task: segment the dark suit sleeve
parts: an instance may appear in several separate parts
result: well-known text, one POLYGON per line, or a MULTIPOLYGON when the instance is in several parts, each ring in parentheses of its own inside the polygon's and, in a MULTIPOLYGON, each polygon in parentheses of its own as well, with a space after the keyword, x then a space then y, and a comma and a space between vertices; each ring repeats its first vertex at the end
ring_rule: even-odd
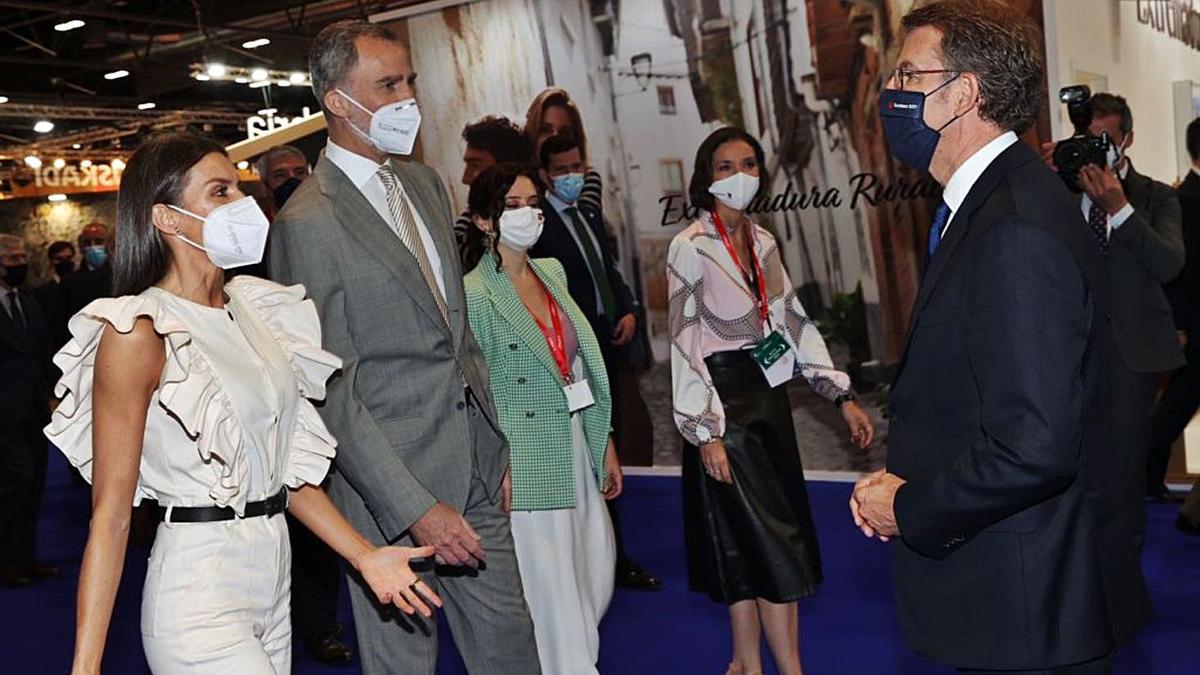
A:
POLYGON ((636 311, 637 307, 636 297, 625 280, 616 262, 617 257, 609 239, 606 235, 601 213, 594 213, 590 223, 594 234, 601 247, 609 283, 613 291, 621 315, 617 319, 636 311))
POLYGON ((308 295, 315 302, 321 321, 324 347, 343 359, 343 370, 328 384, 326 402, 320 411, 338 438, 337 469, 361 496, 386 539, 393 542, 436 503, 436 499, 409 469, 381 430, 370 412, 354 393, 354 384, 360 363, 345 315, 343 291, 331 251, 335 245, 318 237, 303 236, 308 232, 283 222, 286 209, 273 227, 270 269, 277 282, 303 284, 308 295))
POLYGON ((1026 223, 1014 220, 997 224, 987 233, 966 309, 967 350, 982 409, 979 438, 939 472, 929 476, 900 476, 909 480, 896 494, 894 505, 900 532, 906 544, 923 555, 941 559, 984 529, 1013 514, 1033 506, 1068 487, 1077 472, 1081 435, 1082 395, 1081 364, 1087 343, 1091 311, 1083 278, 1067 245, 1050 233, 1026 223))
POLYGON ((1165 284, 1178 276, 1184 266, 1185 254, 1181 225, 1182 217, 1180 204, 1173 191, 1162 185, 1151 182, 1149 203, 1147 209, 1138 209, 1114 232, 1112 240, 1113 245, 1125 247, 1149 272, 1159 282, 1165 284))

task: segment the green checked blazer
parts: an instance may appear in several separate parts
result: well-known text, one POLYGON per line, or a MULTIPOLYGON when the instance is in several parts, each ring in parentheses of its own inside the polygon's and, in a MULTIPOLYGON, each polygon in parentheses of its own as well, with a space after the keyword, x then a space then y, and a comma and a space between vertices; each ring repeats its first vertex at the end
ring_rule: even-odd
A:
MULTIPOLYGON (((576 496, 570 414, 557 367, 543 335, 504 272, 496 269, 496 258, 488 253, 464 279, 469 324, 486 358, 501 428, 509 440, 512 481, 512 509, 529 511, 573 508, 576 496)), ((596 404, 580 411, 591 457, 593 475, 602 483, 604 457, 611 427, 611 403, 610 388, 600 348, 586 318, 568 293, 565 271, 556 259, 529 259, 531 267, 545 285, 577 330, 579 351, 596 404)))

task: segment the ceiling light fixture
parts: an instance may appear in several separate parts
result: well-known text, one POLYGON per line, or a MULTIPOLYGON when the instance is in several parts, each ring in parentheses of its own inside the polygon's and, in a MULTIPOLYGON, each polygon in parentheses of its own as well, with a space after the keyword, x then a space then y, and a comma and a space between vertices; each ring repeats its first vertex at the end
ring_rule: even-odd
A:
POLYGON ((237 77, 233 80, 237 83, 242 84, 246 84, 250 82, 250 79, 245 77, 237 77))
POLYGON ((250 88, 259 88, 268 86, 272 83, 268 80, 263 80, 259 81, 251 82, 249 85, 250 88))
POLYGON ((36 156, 30 155, 23 158, 26 165, 35 170, 41 168, 42 164, 41 160, 36 156))
POLYGON ((129 71, 121 69, 123 70, 118 70, 107 73, 104 75, 104 79, 109 80, 115 80, 123 78, 129 76, 129 71))
POLYGON ((267 80, 269 76, 269 71, 264 68, 256 68, 251 71, 250 76, 252 80, 256 81, 260 81, 267 80))
POLYGON ((249 162, 245 160, 237 162, 237 169, 241 170, 245 170, 249 168, 249 162))
POLYGON ((54 25, 54 29, 59 32, 67 32, 82 27, 87 24, 83 20, 76 19, 54 25))
POLYGON ((78 150, 82 148, 81 144, 77 143, 76 143, 72 145, 72 148, 78 150))
POLYGON ((215 78, 220 78, 225 76, 227 72, 227 68, 224 64, 216 63, 208 64, 206 71, 209 76, 215 78))
POLYGON ((193 77, 198 81, 209 81, 212 79, 208 74, 202 73, 198 73, 193 77))
POLYGON ((54 123, 47 120, 42 120, 35 123, 33 128, 36 133, 48 133, 54 129, 54 123))
POLYGON ((54 168, 61 169, 65 167, 66 163, 63 158, 56 158, 53 163, 54 168))
POLYGON ((51 202, 61 202, 67 199, 67 195, 60 193, 56 193, 48 195, 48 200, 51 202))
POLYGON ((80 162, 80 167, 84 169, 91 168, 92 164, 91 160, 87 159, 85 159, 80 162))
POLYGON ((266 38, 260 38, 258 39, 252 40, 242 43, 242 47, 246 49, 253 49, 270 44, 270 40, 266 38))
POLYGON ((1 95, 0 96, 0 104, 6 103, 9 101, 9 97, 1 95))
POLYGON ((156 104, 152 102, 144 102, 137 105, 138 110, 148 110, 156 108, 156 104))
POLYGON ((306 75, 301 72, 294 72, 289 75, 289 80, 292 84, 299 85, 303 83, 306 79, 306 75))
POLYGON ((286 79, 281 79, 274 83, 281 87, 290 87, 292 84, 292 82, 286 79))
POLYGON ((111 167, 115 170, 119 171, 124 169, 126 165, 124 161, 120 158, 116 158, 111 161, 111 167))

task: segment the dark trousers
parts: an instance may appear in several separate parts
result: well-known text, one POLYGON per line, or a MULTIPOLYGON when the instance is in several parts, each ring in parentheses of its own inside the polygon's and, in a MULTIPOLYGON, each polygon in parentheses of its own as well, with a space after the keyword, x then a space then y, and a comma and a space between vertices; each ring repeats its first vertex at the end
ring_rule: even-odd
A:
POLYGON ((1189 348, 1185 352, 1186 364, 1172 374, 1154 411, 1150 426, 1149 446, 1146 467, 1146 486, 1151 489, 1164 484, 1172 445, 1180 435, 1200 405, 1200 348, 1189 348))
MULTIPOLYGON (((613 438, 619 438, 621 426, 619 388, 620 369, 616 366, 617 352, 611 340, 613 325, 606 317, 601 316, 592 321, 592 326, 600 346, 610 384, 613 438)), ((605 501, 613 528, 616 551, 616 563, 618 568, 630 563, 625 552, 617 505, 618 499, 605 501)))
POLYGON ((46 476, 48 456, 48 442, 43 434, 41 421, 22 420, 11 426, 7 424, 0 428, 0 569, 24 570, 35 562, 36 528, 46 476))
POLYGON ((336 610, 341 580, 341 572, 338 557, 331 549, 305 526, 288 514, 288 528, 292 551, 292 576, 291 609, 292 622, 298 635, 307 642, 313 642, 324 635, 337 632, 336 610))
POLYGON ((1118 359, 1118 363, 1112 370, 1112 433, 1114 456, 1121 469, 1118 475, 1127 477, 1126 481, 1118 486, 1121 507, 1121 512, 1116 515, 1131 533, 1138 551, 1142 549, 1145 534, 1145 470, 1153 401, 1160 375, 1156 373, 1136 373, 1125 367, 1118 359))
POLYGON ((1046 669, 1026 670, 1007 670, 1003 671, 959 669, 958 672, 964 674, 983 674, 1008 673, 1027 675, 1107 675, 1113 671, 1114 654, 1110 654, 1100 658, 1083 663, 1046 669))

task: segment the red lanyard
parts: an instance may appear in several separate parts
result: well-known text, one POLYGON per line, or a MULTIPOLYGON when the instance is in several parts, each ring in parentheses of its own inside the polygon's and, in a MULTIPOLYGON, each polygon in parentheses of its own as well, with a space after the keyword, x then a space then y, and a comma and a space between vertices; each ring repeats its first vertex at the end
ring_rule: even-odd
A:
POLYGON ((769 308, 764 276, 760 263, 755 250, 755 244, 752 233, 747 235, 751 238, 749 244, 750 256, 756 278, 752 280, 742 264, 729 236, 726 227, 715 210, 712 215, 715 227, 730 256, 741 274, 748 288, 756 292, 755 303, 759 311, 761 321, 765 324, 770 325, 769 308))
POLYGON ((557 303, 543 282, 542 287, 547 300, 551 321, 551 326, 546 326, 538 317, 532 308, 527 307, 532 317, 545 338, 549 349, 557 365, 564 382, 571 383, 572 375, 570 365, 567 360, 565 338, 557 303))

